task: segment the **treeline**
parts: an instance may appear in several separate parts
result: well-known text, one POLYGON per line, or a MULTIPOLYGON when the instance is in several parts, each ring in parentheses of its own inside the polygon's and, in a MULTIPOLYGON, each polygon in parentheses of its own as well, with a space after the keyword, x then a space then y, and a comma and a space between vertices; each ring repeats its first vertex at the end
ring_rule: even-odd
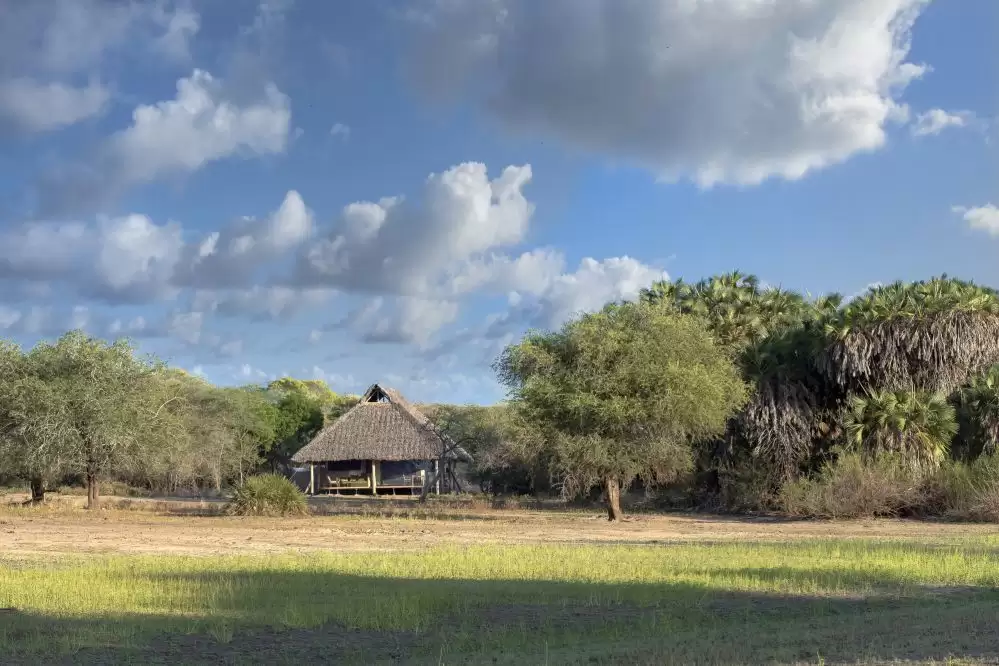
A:
POLYGON ((506 350, 495 366, 510 391, 509 405, 491 414, 474 417, 492 445, 479 457, 480 475, 499 480, 499 487, 552 487, 571 498, 602 490, 611 518, 620 517, 619 492, 635 484, 671 505, 733 511, 776 510, 798 515, 864 515, 939 514, 999 520, 999 296, 995 290, 947 277, 876 287, 847 303, 837 293, 814 299, 786 289, 761 287, 755 277, 732 272, 697 282, 660 282, 643 291, 639 303, 609 304, 603 311, 579 317, 558 331, 534 332, 506 350))
MULTIPOLYGON (((494 367, 510 398, 497 406, 423 405, 440 430, 473 453, 472 481, 485 491, 500 494, 559 494, 567 499, 604 497, 610 518, 621 517, 621 492, 638 489, 657 505, 723 511, 781 511, 790 514, 832 516, 928 514, 999 520, 999 294, 992 289, 945 277, 877 287, 848 302, 835 293, 815 299, 784 289, 762 287, 754 277, 732 272, 693 283, 661 282, 644 289, 638 302, 609 304, 601 311, 576 318, 557 331, 534 331, 504 351, 494 367)), ((9 343, 0 346, 0 477, 30 480, 35 500, 59 482, 84 482, 96 506, 100 481, 117 481, 167 494, 184 489, 219 491, 262 469, 277 470, 320 429, 355 403, 357 396, 337 396, 323 382, 282 379, 263 387, 222 388, 137 354, 125 341, 109 343, 75 332, 25 351, 9 343)))
POLYGON ((278 468, 325 424, 357 401, 356 397, 335 395, 324 382, 281 379, 265 387, 224 388, 136 353, 126 340, 109 343, 72 331, 53 343, 42 343, 26 352, 10 342, 0 342, 0 481, 28 480, 34 501, 41 501, 47 488, 80 482, 87 486, 89 507, 98 506, 101 482, 115 481, 167 495, 183 490, 220 492, 261 468, 278 468))

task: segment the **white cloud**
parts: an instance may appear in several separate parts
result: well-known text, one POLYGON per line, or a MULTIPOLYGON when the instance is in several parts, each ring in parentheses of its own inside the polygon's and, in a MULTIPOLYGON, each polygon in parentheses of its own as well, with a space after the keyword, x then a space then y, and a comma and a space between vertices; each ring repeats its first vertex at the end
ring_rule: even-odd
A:
POLYGON ((101 66, 108 57, 129 48, 129 55, 162 54, 163 41, 172 45, 168 55, 175 55, 196 34, 200 19, 187 2, 122 2, 118 0, 39 0, 30 2, 11 2, 4 5, 4 19, 0 24, 0 54, 4 62, 21 69, 31 68, 57 75, 91 71, 101 66))
POLYGON ((911 129, 913 136, 936 135, 948 128, 963 128, 969 126, 975 119, 974 114, 967 111, 949 112, 942 109, 932 109, 919 115, 911 129))
POLYGON ((179 7, 172 13, 164 11, 162 7, 155 7, 154 12, 154 18, 163 28, 165 32, 153 41, 153 48, 168 58, 181 62, 186 62, 191 59, 190 44, 193 39, 200 29, 200 16, 189 7, 179 7))
POLYGON ((458 314, 459 307, 457 302, 404 296, 388 298, 379 296, 368 301, 365 305, 348 315, 343 324, 352 329, 364 342, 375 343, 411 343, 424 347, 438 330, 455 320, 458 314))
POLYGON ((76 306, 70 311, 68 316, 57 316, 52 307, 35 305, 22 310, 0 305, 0 330, 5 335, 25 335, 49 337, 58 336, 73 328, 91 328, 94 322, 92 314, 87 306, 76 306))
POLYGON ((980 230, 984 231, 993 236, 999 236, 999 207, 990 203, 981 206, 969 208, 960 206, 955 206, 951 209, 962 216, 963 220, 967 222, 972 229, 980 230))
POLYGON ((81 291, 121 300, 143 300, 160 297, 168 293, 168 281, 180 256, 182 245, 180 226, 173 224, 157 225, 144 215, 133 214, 115 218, 99 218, 96 224, 71 223, 29 223, 0 233, 0 275, 10 278, 33 280, 63 279, 81 291))
POLYGON ((12 328, 21 320, 22 316, 21 312, 7 306, 0 305, 0 330, 6 331, 12 328))
POLYGON ((648 167, 666 180, 690 177, 704 187, 719 183, 755 184, 772 177, 793 179, 885 144, 887 124, 905 117, 905 108, 897 99, 907 83, 928 69, 907 61, 911 26, 927 0, 836 0, 802 2, 766 0, 651 0, 634 3, 620 0, 489 0, 452 0, 426 3, 426 11, 412 12, 419 45, 410 63, 419 86, 433 97, 452 97, 467 89, 482 94, 481 104, 506 125, 520 131, 553 135, 576 147, 615 156, 648 167))
POLYGON ((134 110, 132 126, 112 137, 109 150, 117 166, 121 178, 128 182, 147 182, 167 174, 192 172, 213 161, 240 154, 253 155, 277 154, 284 151, 288 141, 291 113, 289 99, 273 85, 267 85, 262 99, 252 104, 240 105, 226 99, 221 84, 205 71, 195 69, 191 76, 177 81, 177 98, 152 105, 141 105, 134 110))
POLYGON ((14 121, 19 127, 31 132, 38 132, 55 130, 104 113, 111 95, 109 89, 97 81, 92 81, 85 87, 80 88, 59 82, 44 83, 28 78, 16 78, 6 81, 0 81, 0 114, 14 121))
POLYGON ((329 372, 316 365, 311 368, 311 374, 312 378, 326 382, 329 387, 334 390, 345 391, 359 387, 359 384, 352 374, 344 374, 333 372, 329 372))
POLYGON ((127 216, 104 220, 102 224, 96 267, 102 282, 111 292, 119 295, 130 294, 139 299, 158 297, 168 291, 168 284, 184 246, 180 226, 175 224, 159 226, 143 215, 133 214, 127 216))
POLYGON ((193 312, 179 312, 169 316, 165 323, 165 333, 169 336, 185 342, 192 345, 198 344, 202 338, 202 331, 205 319, 204 314, 200 312, 191 311, 193 312))
POLYGON ((281 205, 264 219, 244 218, 213 232, 186 241, 183 229, 176 223, 157 224, 142 214, 130 214, 118 217, 99 217, 93 222, 33 222, 0 231, 0 278, 31 283, 62 281, 80 293, 116 301, 141 302, 176 297, 182 288, 193 288, 196 309, 230 315, 245 314, 256 317, 276 317, 293 314, 299 307, 310 307, 322 303, 335 292, 327 287, 305 288, 263 285, 270 271, 312 235, 315 218, 296 191, 288 191, 281 205))
POLYGON ((240 369, 239 376, 243 379, 251 381, 257 381, 269 378, 266 372, 247 363, 244 363, 240 369))
MULTIPOLYGON (((636 299, 641 289, 667 277, 664 271, 648 266, 633 258, 625 256, 605 259, 601 261, 591 258, 584 258, 575 272, 561 275, 554 279, 533 301, 535 317, 547 327, 557 327, 572 317, 581 313, 598 311, 609 302, 636 299)), ((525 304, 521 303, 517 307, 524 308, 525 304)))
POLYGON ((538 249, 522 253, 516 258, 494 254, 487 257, 479 257, 470 260, 453 273, 450 283, 453 293, 460 294, 482 289, 502 292, 509 291, 531 293, 540 293, 558 276, 565 270, 565 259, 561 253, 546 249, 538 249))
POLYGON ((104 112, 110 100, 110 91, 94 78, 109 57, 127 52, 127 57, 155 55, 175 60, 189 58, 189 44, 200 26, 200 17, 185 2, 120 2, 116 0, 41 0, 30 2, 4 3, 0 25, 0 62, 4 63, 0 76, 0 120, 12 121, 18 128, 32 132, 56 130, 104 112), (82 75, 92 79, 87 86, 77 85, 82 75))
POLYGON ((314 214, 306 205, 298 192, 293 190, 287 193, 278 209, 265 219, 244 218, 219 231, 211 233, 186 248, 183 264, 179 270, 178 281, 184 284, 203 288, 245 286, 271 261, 296 248, 312 236, 314 228, 314 214))
POLYGON ((289 317, 304 309, 310 309, 324 304, 336 293, 331 289, 296 289, 287 287, 255 285, 249 289, 213 291, 209 290, 196 292, 193 299, 193 307, 198 310, 206 311, 234 317, 250 317, 256 319, 281 319, 289 317))
POLYGON ((345 124, 338 122, 331 127, 330 135, 334 137, 340 137, 345 140, 349 138, 351 134, 351 128, 345 124))
POLYGON ((137 316, 126 322, 117 318, 110 323, 107 330, 109 335, 116 337, 125 336, 139 336, 146 332, 149 328, 149 324, 144 316, 137 316))
POLYGON ((532 177, 531 166, 509 166, 495 179, 489 180, 485 164, 465 163, 427 178, 420 200, 411 204, 398 197, 385 198, 377 202, 357 202, 346 207, 336 228, 324 239, 310 246, 299 262, 298 281, 307 284, 326 284, 355 290, 380 291, 423 297, 444 291, 450 275, 462 270, 463 264, 495 248, 514 245, 523 240, 534 208, 521 191, 532 177))

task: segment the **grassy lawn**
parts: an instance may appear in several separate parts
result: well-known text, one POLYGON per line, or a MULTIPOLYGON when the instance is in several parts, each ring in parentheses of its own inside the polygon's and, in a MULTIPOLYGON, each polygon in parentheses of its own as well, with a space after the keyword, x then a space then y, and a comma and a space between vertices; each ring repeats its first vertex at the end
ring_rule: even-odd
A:
POLYGON ((214 557, 125 555, 0 558, 0 606, 18 609, 0 615, 0 651, 2 663, 431 663, 541 664, 584 663, 847 663, 904 660, 945 663, 993 663, 999 652, 999 538, 978 535, 959 542, 922 543, 860 540, 828 540, 775 543, 701 543, 649 546, 617 545, 537 545, 448 547, 418 552, 321 553, 214 557))

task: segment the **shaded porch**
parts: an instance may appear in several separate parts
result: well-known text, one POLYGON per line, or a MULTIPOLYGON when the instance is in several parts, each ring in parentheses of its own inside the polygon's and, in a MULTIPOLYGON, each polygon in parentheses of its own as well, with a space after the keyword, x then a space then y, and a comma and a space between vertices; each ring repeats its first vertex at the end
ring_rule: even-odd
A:
POLYGON ((367 460, 344 460, 313 463, 309 464, 309 485, 306 494, 313 495, 418 495, 422 493, 428 478, 432 478, 437 461, 389 461, 367 460))

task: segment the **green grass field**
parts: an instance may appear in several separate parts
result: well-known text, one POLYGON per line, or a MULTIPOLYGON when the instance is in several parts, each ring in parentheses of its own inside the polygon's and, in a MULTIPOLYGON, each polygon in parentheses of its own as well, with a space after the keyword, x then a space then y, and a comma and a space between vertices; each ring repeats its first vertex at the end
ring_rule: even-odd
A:
POLYGON ((562 664, 567 663, 846 663, 904 660, 932 663, 991 663, 999 653, 999 538, 980 537, 919 545, 908 542, 837 541, 639 546, 496 546, 409 552, 210 557, 128 555, 0 560, 0 606, 18 609, 0 616, 0 663, 392 663, 562 664))

